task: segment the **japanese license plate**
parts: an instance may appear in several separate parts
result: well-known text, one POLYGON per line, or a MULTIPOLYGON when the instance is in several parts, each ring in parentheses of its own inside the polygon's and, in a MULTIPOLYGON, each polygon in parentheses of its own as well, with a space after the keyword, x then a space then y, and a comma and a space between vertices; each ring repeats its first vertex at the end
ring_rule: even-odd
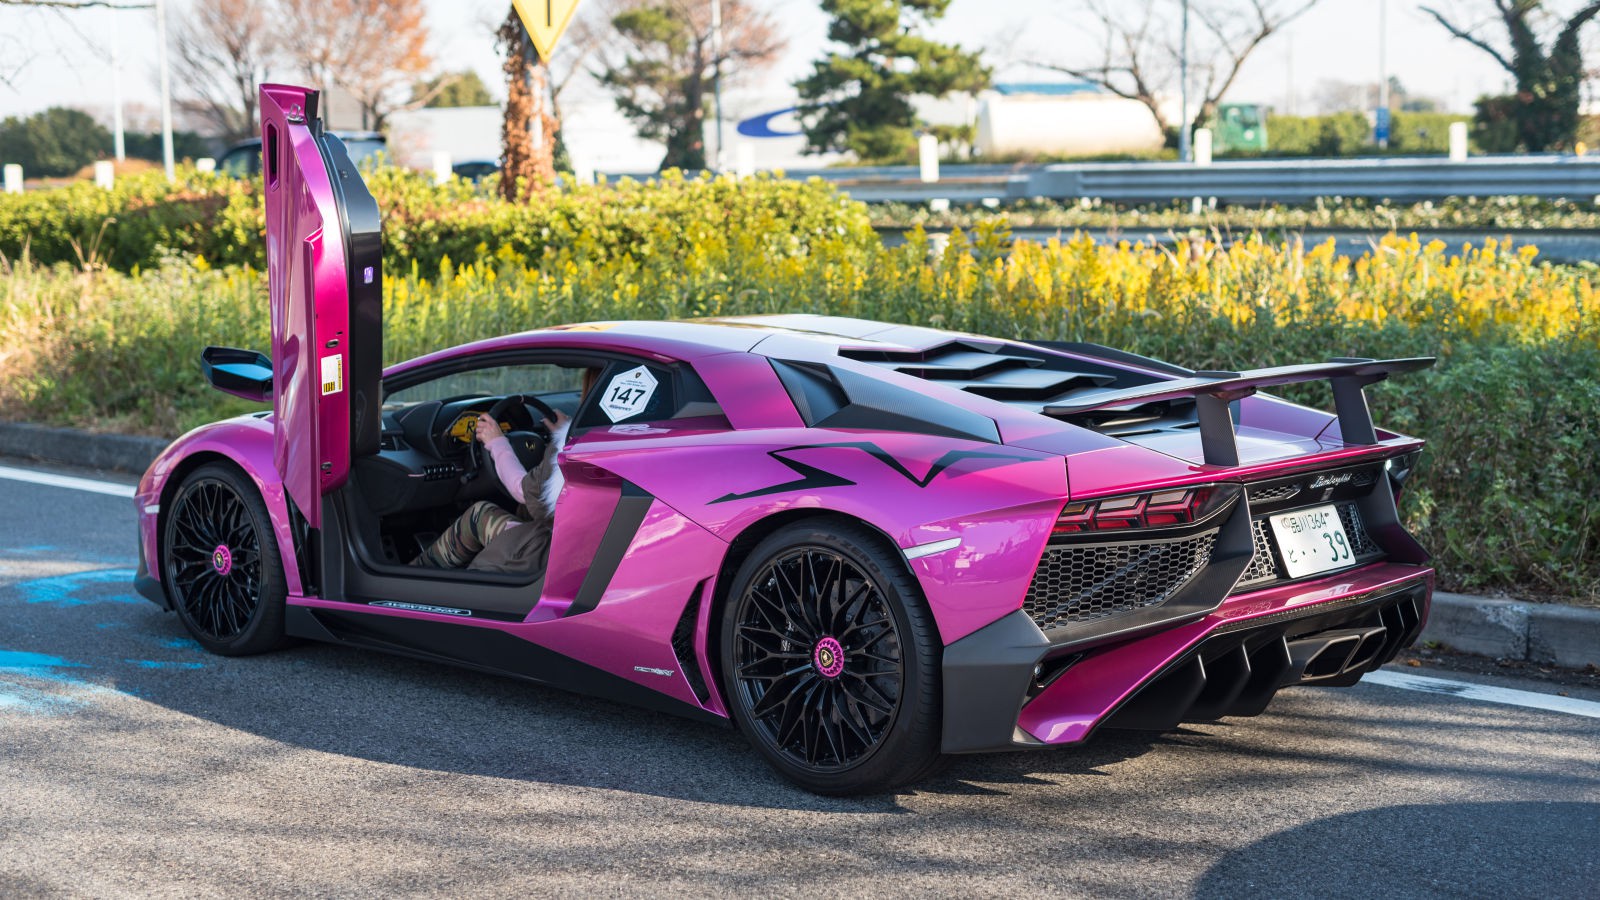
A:
POLYGON ((1271 516, 1269 520, 1289 579, 1350 566, 1355 560, 1350 541, 1335 506, 1328 505, 1271 516))

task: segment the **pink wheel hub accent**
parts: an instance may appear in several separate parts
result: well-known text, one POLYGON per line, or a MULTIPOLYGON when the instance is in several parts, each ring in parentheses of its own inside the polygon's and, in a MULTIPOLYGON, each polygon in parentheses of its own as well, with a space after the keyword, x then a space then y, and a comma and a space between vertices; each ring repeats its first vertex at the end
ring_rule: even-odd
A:
POLYGON ((218 575, 226 576, 232 571, 233 561, 231 550, 223 543, 215 548, 211 556, 211 562, 218 575))
POLYGON ((813 653, 813 663, 816 671, 824 677, 830 679, 835 679, 842 674, 844 667, 844 649, 838 640, 832 637, 825 637, 818 642, 813 653))

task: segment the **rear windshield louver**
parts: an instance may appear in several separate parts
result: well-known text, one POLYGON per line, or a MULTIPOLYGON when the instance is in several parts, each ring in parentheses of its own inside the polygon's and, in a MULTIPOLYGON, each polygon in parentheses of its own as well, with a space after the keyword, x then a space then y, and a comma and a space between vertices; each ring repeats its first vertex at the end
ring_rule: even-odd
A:
POLYGON ((1082 360, 1030 352, 1020 347, 957 341, 920 351, 899 352, 871 350, 842 351, 844 356, 913 377, 919 378, 993 399, 1027 407, 1036 411, 1044 405, 1085 389, 1101 389, 1115 385, 1128 373, 1082 360))

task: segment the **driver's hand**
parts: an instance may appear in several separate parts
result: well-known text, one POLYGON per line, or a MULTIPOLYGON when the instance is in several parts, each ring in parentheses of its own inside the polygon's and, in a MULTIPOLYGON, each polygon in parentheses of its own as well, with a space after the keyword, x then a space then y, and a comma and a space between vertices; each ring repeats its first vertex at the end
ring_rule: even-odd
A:
POLYGON ((554 410, 556 416, 553 420, 547 417, 544 420, 547 427, 552 433, 563 427, 570 421, 570 416, 559 410, 554 410))
POLYGON ((497 440, 507 440, 497 421, 485 414, 478 415, 475 428, 477 439, 486 446, 497 440))

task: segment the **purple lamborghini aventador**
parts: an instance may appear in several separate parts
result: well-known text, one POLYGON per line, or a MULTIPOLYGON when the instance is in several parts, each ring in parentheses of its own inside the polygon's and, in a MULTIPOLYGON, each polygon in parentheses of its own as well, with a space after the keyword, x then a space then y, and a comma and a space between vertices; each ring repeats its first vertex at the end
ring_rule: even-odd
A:
POLYGON ((547 328, 454 348, 383 369, 380 214, 341 142, 320 127, 315 91, 267 85, 261 93, 272 336, 270 354, 211 347, 201 362, 215 388, 271 404, 273 410, 204 426, 177 440, 151 467, 138 488, 141 592, 178 615, 199 642, 219 654, 250 654, 302 637, 445 661, 737 726, 781 774, 819 793, 871 792, 918 780, 950 754, 1079 744, 1100 728, 1170 729, 1182 722, 1259 714, 1284 685, 1351 685, 1415 640, 1428 610, 1433 571, 1397 516, 1396 501, 1423 443, 1373 426, 1363 389, 1432 361, 1351 359, 1240 372, 1194 371, 1096 345, 1022 342, 864 321, 803 315, 679 322, 619 322, 547 328), (563 477, 547 562, 526 573, 409 565, 466 507, 484 500, 513 506, 472 434, 479 413, 500 419, 527 467, 553 452, 563 477), (1333 414, 1258 394, 1257 390, 1313 380, 1331 385, 1333 414), (571 416, 566 444, 550 447, 548 410, 571 416))

